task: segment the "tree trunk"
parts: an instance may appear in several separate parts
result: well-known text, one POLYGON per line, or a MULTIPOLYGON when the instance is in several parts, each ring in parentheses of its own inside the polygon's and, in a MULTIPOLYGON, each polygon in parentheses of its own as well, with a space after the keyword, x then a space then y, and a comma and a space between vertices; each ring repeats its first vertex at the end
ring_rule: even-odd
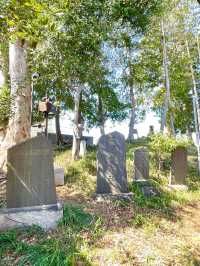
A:
POLYGON ((74 90, 76 90, 74 98, 74 105, 75 103, 74 110, 74 122, 73 139, 72 156, 72 160, 78 160, 80 157, 80 144, 82 137, 82 133, 83 129, 79 123, 80 123, 80 105, 82 88, 79 86, 74 90))
MULTIPOLYGON (((165 76, 165 80, 166 92, 164 103, 162 116, 161 123, 161 132, 165 132, 164 131, 167 126, 167 114, 169 110, 170 98, 170 82, 169 75, 168 62, 167 49, 166 44, 166 40, 164 27, 164 23, 162 20, 161 25, 162 34, 163 44, 163 64, 165 76)), ((171 113, 170 116, 170 125, 172 134, 175 135, 174 123, 173 118, 171 113)))
POLYGON ((60 127, 60 108, 58 107, 56 108, 55 121, 56 135, 56 139, 57 145, 63 144, 63 139, 60 127))
POLYGON ((130 89, 130 95, 131 105, 130 118, 129 129, 128 140, 130 141, 134 140, 134 129, 136 116, 136 112, 135 111, 136 105, 134 93, 133 87, 131 84, 130 89))
POLYGON ((197 38, 197 45, 198 55, 199 59, 198 57, 199 60, 199 64, 200 62, 200 47, 199 40, 199 36, 197 36, 196 40, 197 38))
POLYGON ((200 107, 198 99, 198 96, 196 83, 194 71, 191 60, 191 57, 189 47, 188 41, 186 39, 186 45, 189 61, 190 59, 189 68, 190 66, 191 77, 193 85, 193 89, 192 91, 196 101, 197 116, 198 124, 198 129, 200 133, 200 107))
POLYGON ((8 128, 5 139, 1 146, 5 150, 13 145, 17 144, 29 138, 30 138, 31 128, 31 108, 32 104, 31 89, 31 80, 28 74, 27 58, 27 54, 26 43, 18 39, 13 43, 9 43, 9 68, 11 88, 11 116, 9 120, 8 128))
POLYGON ((100 95, 98 95, 98 105, 99 121, 99 125, 101 137, 103 135, 105 135, 105 120, 103 106, 102 100, 100 95))

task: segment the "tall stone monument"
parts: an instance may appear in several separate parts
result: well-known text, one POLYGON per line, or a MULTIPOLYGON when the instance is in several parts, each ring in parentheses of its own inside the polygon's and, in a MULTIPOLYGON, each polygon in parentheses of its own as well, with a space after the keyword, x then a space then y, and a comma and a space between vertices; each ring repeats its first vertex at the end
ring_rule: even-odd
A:
POLYGON ((183 185, 185 184, 185 180, 188 172, 187 153, 187 151, 186 149, 182 147, 177 147, 172 153, 172 166, 171 181, 171 185, 183 185))
POLYGON ((145 148, 138 148, 134 153, 134 164, 135 168, 134 175, 134 180, 148 180, 149 178, 149 153, 147 149, 145 148))
POLYGON ((53 155, 51 146, 48 141, 46 137, 40 136, 28 140, 17 145, 13 147, 8 150, 8 162, 7 185, 7 208, 15 208, 35 206, 56 204, 56 194, 54 176, 53 159, 53 155))
POLYGON ((97 159, 97 194, 115 194, 128 193, 127 173, 126 170, 126 154, 125 139, 123 135, 118 132, 114 132, 101 137, 98 144, 97 159))

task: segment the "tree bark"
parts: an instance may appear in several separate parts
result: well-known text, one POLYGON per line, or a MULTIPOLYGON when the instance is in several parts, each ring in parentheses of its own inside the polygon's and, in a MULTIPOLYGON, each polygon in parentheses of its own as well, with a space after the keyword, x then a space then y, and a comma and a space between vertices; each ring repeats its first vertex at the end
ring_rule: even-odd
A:
POLYGON ((74 102, 74 121, 73 138, 72 156, 72 160, 76 160, 80 159, 80 143, 82 138, 82 134, 83 128, 81 128, 80 120, 80 103, 81 99, 82 87, 79 86, 75 88, 76 92, 75 91, 74 102))
MULTIPOLYGON (((161 25, 162 34, 163 44, 163 64, 165 76, 165 81, 166 91, 164 103, 162 116, 161 123, 161 132, 165 132, 164 131, 167 126, 167 114, 169 110, 170 98, 170 82, 168 64, 168 59, 166 43, 166 39, 164 26, 164 22, 162 20, 161 25)), ((174 120, 172 114, 170 114, 170 122, 171 132, 174 136, 175 135, 174 120)))
POLYGON ((98 105, 99 121, 99 125, 101 137, 103 135, 105 135, 105 120, 103 106, 102 99, 100 95, 98 95, 98 105))
POLYGON ((200 47, 199 40, 199 36, 196 37, 197 41, 197 47, 198 55, 199 59, 198 57, 199 60, 199 64, 200 62, 200 47))
POLYGON ((25 42, 18 39, 13 43, 9 43, 9 67, 11 90, 11 116, 9 120, 8 128, 5 139, 1 146, 6 150, 6 149, 27 139, 30 138, 31 130, 31 108, 32 104, 31 85, 31 80, 29 76, 27 62, 27 47, 25 42))
POLYGON ((131 105, 130 118, 129 129, 128 140, 130 141, 134 140, 134 129, 135 125, 136 113, 135 111, 136 105, 134 92, 132 84, 130 87, 130 95, 131 105))
POLYGON ((193 90, 192 91, 196 101, 197 116, 198 124, 198 129, 200 133, 200 107, 198 99, 198 95, 196 83, 194 71, 191 60, 191 56, 188 42, 186 39, 186 45, 188 57, 190 61, 189 65, 190 69, 192 82, 193 86, 193 90))
POLYGON ((56 108, 55 121, 56 135, 56 139, 57 145, 63 144, 63 139, 60 127, 60 108, 58 107, 56 108))

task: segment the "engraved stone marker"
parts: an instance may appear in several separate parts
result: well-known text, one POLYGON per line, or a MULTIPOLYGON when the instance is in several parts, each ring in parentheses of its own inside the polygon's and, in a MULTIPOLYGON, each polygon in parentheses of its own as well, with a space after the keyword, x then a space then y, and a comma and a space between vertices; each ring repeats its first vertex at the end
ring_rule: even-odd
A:
POLYGON ((125 139, 123 135, 117 132, 114 132, 107 135, 103 135, 99 140, 97 156, 97 194, 107 194, 111 193, 114 194, 127 193, 128 191, 127 177, 126 166, 126 154, 125 139))
POLYGON ((33 206, 55 204, 57 203, 56 198, 55 184, 54 177, 53 158, 51 145, 48 141, 45 136, 40 136, 28 140, 17 145, 13 147, 8 150, 8 162, 7 185, 7 208, 16 208, 33 206))
POLYGON ((171 184, 174 185, 182 185, 185 183, 185 179, 187 175, 188 168, 187 159, 187 151, 185 148, 179 147, 172 152, 172 169, 171 184))
POLYGON ((86 155, 87 151, 87 144, 85 140, 82 140, 80 144, 80 157, 84 157, 86 155))
POLYGON ((64 168, 56 167, 54 167, 54 171, 55 183, 56 186, 63 186, 64 184, 64 168))
POLYGON ((149 179, 149 153, 147 149, 145 148, 138 148, 134 153, 134 163, 135 167, 134 178, 136 180, 145 180, 149 179))

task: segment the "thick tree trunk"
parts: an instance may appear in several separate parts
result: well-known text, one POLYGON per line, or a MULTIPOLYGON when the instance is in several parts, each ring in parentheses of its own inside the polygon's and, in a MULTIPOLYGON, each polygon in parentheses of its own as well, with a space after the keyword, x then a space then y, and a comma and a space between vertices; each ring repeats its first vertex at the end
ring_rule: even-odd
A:
POLYGON ((136 113, 136 109, 135 111, 136 105, 134 92, 133 87, 132 85, 130 88, 130 95, 131 105, 130 118, 129 129, 128 140, 130 141, 134 140, 134 129, 135 125, 136 113))
POLYGON ((18 39, 14 43, 10 43, 9 48, 9 67, 11 90, 11 116, 9 122, 8 128, 5 139, 0 148, 2 148, 5 150, 13 145, 17 144, 29 138, 31 131, 31 107, 32 103, 31 90, 31 80, 28 74, 27 57, 27 53, 26 44, 22 41, 18 39))
POLYGON ((56 136, 57 145, 63 144, 63 139, 60 127, 60 108, 57 107, 56 110, 55 120, 56 136))
MULTIPOLYGON (((166 91, 164 103, 162 116, 161 121, 161 132, 165 132, 164 131, 167 126, 167 114, 169 110, 170 98, 170 82, 169 75, 168 62, 167 49, 166 44, 166 40, 164 27, 164 23, 162 20, 161 25, 162 34, 163 42, 163 64, 165 76, 165 81, 166 91)), ((172 134, 175 135, 174 123, 173 118, 171 113, 170 116, 170 125, 172 134)))
POLYGON ((103 135, 105 135, 105 120, 103 106, 102 100, 100 95, 98 95, 98 105, 99 121, 99 125, 101 137, 103 135))
POLYGON ((80 143, 82 138, 82 134, 83 128, 81 127, 80 120, 80 105, 82 88, 78 86, 77 88, 76 86, 76 90, 74 98, 74 105, 75 103, 74 110, 74 122, 73 139, 72 155, 72 159, 74 160, 78 160, 80 157, 80 143))

